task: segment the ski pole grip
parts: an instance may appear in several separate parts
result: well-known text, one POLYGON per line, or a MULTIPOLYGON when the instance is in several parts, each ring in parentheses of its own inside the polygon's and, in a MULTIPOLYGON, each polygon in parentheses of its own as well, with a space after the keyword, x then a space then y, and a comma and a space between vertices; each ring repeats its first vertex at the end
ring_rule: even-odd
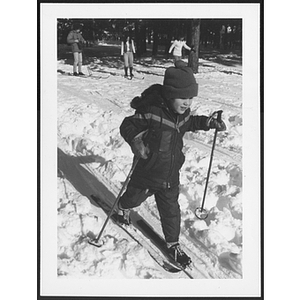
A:
POLYGON ((217 114, 217 118, 218 122, 221 122, 222 118, 221 120, 221 116, 223 112, 224 111, 220 110, 216 112, 217 114))

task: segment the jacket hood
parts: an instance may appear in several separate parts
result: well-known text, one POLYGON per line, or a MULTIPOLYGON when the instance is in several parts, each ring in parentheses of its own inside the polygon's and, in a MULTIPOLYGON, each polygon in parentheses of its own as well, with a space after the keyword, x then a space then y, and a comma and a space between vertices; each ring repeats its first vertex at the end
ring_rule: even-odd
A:
POLYGON ((151 106, 166 107, 167 105, 162 95, 162 85, 160 84, 154 84, 145 90, 141 95, 141 96, 136 97, 131 101, 130 106, 135 109, 142 109, 151 106))

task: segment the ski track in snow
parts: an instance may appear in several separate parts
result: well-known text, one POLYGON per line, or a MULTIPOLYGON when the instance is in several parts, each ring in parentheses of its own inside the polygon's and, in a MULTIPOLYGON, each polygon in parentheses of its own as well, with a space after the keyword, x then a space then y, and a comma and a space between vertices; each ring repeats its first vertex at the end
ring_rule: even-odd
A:
MULTIPOLYGON (((86 243, 88 237, 95 237, 106 217, 103 211, 91 203, 87 197, 98 192, 99 183, 103 184, 116 194, 131 168, 132 155, 129 147, 119 135, 119 126, 123 118, 135 112, 128 106, 132 98, 154 83, 163 83, 161 75, 170 64, 168 61, 164 65, 151 68, 148 63, 135 65, 136 72, 144 74, 145 79, 128 81, 121 76, 122 69, 98 67, 107 72, 121 75, 98 80, 68 77, 58 74, 58 149, 60 157, 58 175, 58 275, 82 277, 87 276, 96 276, 106 278, 187 278, 185 273, 170 274, 157 265, 145 250, 127 236, 115 225, 110 222, 104 233, 105 247, 98 250, 86 243)), ((242 119, 241 94, 242 78, 241 71, 208 62, 195 77, 199 84, 199 96, 195 98, 192 108, 193 113, 207 115, 218 109, 223 109, 223 116, 228 128, 228 133, 219 133, 215 151, 207 202, 212 210, 212 216, 208 223, 195 219, 192 213, 202 195, 213 136, 213 132, 188 133, 185 137, 186 162, 181 170, 182 192, 179 200, 183 211, 183 221, 181 239, 183 247, 193 259, 193 270, 186 270, 195 278, 241 278, 240 262, 233 261, 231 251, 242 248, 241 236, 237 233, 242 231, 241 190, 242 155, 241 138, 242 119), (196 224, 203 229, 195 229, 196 224)), ((151 197, 136 210, 161 234, 161 228, 154 201, 151 197)), ((71 67, 58 61, 58 68, 66 72, 71 72, 71 67)))

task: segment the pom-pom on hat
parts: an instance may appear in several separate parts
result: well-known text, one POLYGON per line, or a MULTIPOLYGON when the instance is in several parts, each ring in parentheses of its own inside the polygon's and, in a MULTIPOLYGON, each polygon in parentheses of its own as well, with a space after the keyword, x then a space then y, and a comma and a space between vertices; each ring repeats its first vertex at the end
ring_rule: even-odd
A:
POLYGON ((198 92, 198 85, 196 82, 192 69, 188 67, 186 63, 180 60, 175 62, 175 67, 171 67, 166 70, 163 83, 162 91, 164 98, 169 99, 179 98, 186 99, 191 98, 197 96, 198 92))

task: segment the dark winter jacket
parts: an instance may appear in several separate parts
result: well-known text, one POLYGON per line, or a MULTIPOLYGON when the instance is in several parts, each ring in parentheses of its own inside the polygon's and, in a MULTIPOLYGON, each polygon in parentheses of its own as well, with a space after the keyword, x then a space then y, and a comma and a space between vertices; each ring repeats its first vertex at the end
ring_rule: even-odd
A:
POLYGON ((153 85, 141 95, 143 97, 137 97, 132 100, 131 105, 136 110, 134 115, 124 119, 120 127, 120 132, 123 138, 131 145, 133 139, 140 133, 145 131, 143 139, 145 145, 148 145, 150 152, 147 159, 140 159, 138 164, 131 178, 131 183, 136 186, 141 188, 156 189, 171 188, 179 184, 179 171, 184 162, 185 158, 182 152, 183 144, 183 137, 186 131, 209 130, 209 128, 206 124, 207 116, 194 116, 190 114, 190 108, 183 114, 176 114, 169 108, 168 103, 161 95, 161 85, 153 85))
POLYGON ((68 34, 67 39, 67 43, 72 45, 72 52, 82 52, 82 46, 81 46, 85 41, 80 32, 75 31, 77 30, 73 30, 68 34), (75 42, 75 40, 77 40, 80 42, 75 42))

